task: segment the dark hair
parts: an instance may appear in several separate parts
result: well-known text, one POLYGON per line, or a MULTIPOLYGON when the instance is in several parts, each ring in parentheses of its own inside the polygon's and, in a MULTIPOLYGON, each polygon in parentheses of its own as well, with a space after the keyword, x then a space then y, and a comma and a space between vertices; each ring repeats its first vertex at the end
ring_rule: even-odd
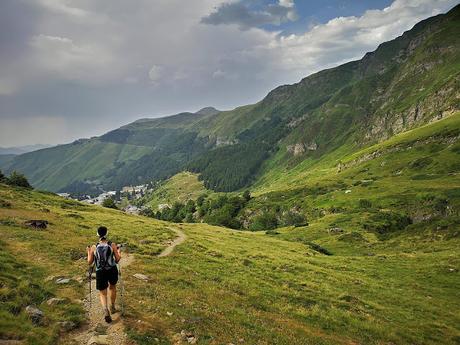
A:
POLYGON ((100 238, 103 239, 106 237, 108 231, 107 227, 103 226, 99 226, 101 227, 98 227, 97 232, 100 238))

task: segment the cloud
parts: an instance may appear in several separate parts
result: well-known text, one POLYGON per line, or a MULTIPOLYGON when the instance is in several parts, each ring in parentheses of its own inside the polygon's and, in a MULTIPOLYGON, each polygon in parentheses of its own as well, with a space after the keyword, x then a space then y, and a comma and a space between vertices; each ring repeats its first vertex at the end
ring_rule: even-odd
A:
POLYGON ((294 1, 292 0, 281 0, 276 4, 270 4, 261 9, 252 9, 250 5, 241 0, 233 3, 224 3, 217 7, 214 12, 202 18, 201 22, 205 24, 217 25, 226 24, 224 25, 234 24, 238 25, 242 30, 247 30, 252 27, 260 27, 268 24, 275 25, 280 25, 285 22, 297 20, 298 16, 295 10, 294 1))
POLYGON ((156 82, 159 81, 162 75, 163 70, 162 66, 154 65, 153 65, 149 71, 148 76, 149 74, 149 78, 152 82, 156 82))

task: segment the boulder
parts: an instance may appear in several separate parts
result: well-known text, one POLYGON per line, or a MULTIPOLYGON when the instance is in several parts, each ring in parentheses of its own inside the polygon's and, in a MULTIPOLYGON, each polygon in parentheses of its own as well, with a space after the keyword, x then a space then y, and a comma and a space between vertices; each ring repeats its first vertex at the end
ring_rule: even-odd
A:
POLYGON ((29 220, 25 222, 25 225, 38 229, 46 229, 48 224, 48 221, 44 220, 29 220))
POLYGON ((31 320, 34 324, 40 324, 42 321, 44 316, 43 312, 36 307, 31 305, 28 305, 25 310, 31 320))
POLYGON ((345 231, 342 228, 338 227, 331 227, 333 228, 329 228, 328 231, 331 234, 343 233, 345 231))

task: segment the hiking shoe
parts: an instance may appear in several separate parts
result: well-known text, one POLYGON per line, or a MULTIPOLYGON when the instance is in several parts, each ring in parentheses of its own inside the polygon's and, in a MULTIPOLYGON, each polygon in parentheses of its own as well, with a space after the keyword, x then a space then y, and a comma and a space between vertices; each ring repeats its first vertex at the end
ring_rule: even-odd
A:
POLYGON ((117 313, 117 308, 116 310, 115 305, 111 305, 110 308, 110 313, 113 314, 117 313))
POLYGON ((105 315, 105 320, 107 323, 111 323, 112 322, 112 318, 111 318, 110 314, 106 314, 108 315, 105 315))

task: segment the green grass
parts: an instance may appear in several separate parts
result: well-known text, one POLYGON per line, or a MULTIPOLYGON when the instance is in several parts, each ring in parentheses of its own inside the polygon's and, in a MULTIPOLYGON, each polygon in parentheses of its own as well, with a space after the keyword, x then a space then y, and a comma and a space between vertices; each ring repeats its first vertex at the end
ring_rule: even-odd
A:
POLYGON ((148 256, 156 255, 174 235, 163 223, 145 218, 129 216, 121 212, 97 207, 90 207, 77 202, 60 198, 48 193, 11 188, 0 184, 0 248, 0 298, 2 302, 0 308, 0 339, 15 339, 24 340, 28 344, 56 344, 59 334, 58 321, 72 321, 80 325, 85 319, 84 311, 78 300, 85 297, 87 285, 84 279, 82 284, 73 279, 69 285, 56 285, 52 277, 84 278, 87 266, 83 259, 87 245, 96 242, 95 229, 102 224, 109 226, 111 239, 119 243, 127 243, 131 251, 148 256), (34 326, 26 316, 25 307, 30 304, 39 307, 45 314, 44 325, 34 326), (39 231, 24 226, 24 222, 30 219, 44 219, 50 222, 48 229, 39 231), (65 298, 66 302, 50 308, 45 301, 54 296, 65 298))
MULTIPOLYGON (((76 300, 84 297, 86 284, 72 283, 60 288, 45 278, 51 275, 79 276, 84 274, 85 262, 77 259, 88 243, 94 240, 94 230, 99 223, 108 225, 112 240, 128 243, 128 249, 136 254, 136 262, 124 271, 128 335, 139 344, 149 344, 157 337, 160 344, 173 344, 177 334, 184 330, 193 333, 201 344, 247 343, 252 344, 456 344, 460 336, 459 323, 460 295, 457 288, 460 281, 458 269, 460 262, 458 220, 448 219, 411 225, 404 231, 396 230, 382 237, 378 232, 362 230, 358 225, 373 214, 374 201, 357 203, 367 210, 359 213, 332 213, 319 218, 306 227, 278 229, 275 233, 234 231, 204 224, 185 224, 173 225, 94 206, 88 206, 47 194, 0 186, 0 231, 2 252, 0 337, 21 339, 30 344, 51 344, 57 342, 58 334, 56 323, 63 320, 84 321, 84 313, 76 300), (169 226, 179 226, 189 237, 170 257, 159 259, 154 256, 173 235, 169 226), (24 314, 24 306, 31 302, 45 311, 47 324, 34 327, 24 314), (49 229, 42 231, 32 230, 21 225, 29 218, 42 218, 50 221, 49 229), (52 296, 66 297, 67 302, 55 308, 47 307, 45 301, 52 296), (152 278, 148 283, 132 278, 132 273, 144 273, 152 278), (344 233, 330 233, 326 230, 333 225, 343 227, 344 233), (333 255, 323 255, 322 249, 333 255)), ((432 202, 430 195, 420 195, 420 200, 432 202)))
POLYGON ((189 172, 182 172, 175 175, 155 188, 151 193, 147 194, 142 202, 147 201, 147 203, 155 212, 160 204, 167 204, 171 206, 176 202, 186 203, 189 200, 196 200, 199 196, 211 193, 212 192, 205 188, 202 181, 199 181, 197 175, 189 172))

